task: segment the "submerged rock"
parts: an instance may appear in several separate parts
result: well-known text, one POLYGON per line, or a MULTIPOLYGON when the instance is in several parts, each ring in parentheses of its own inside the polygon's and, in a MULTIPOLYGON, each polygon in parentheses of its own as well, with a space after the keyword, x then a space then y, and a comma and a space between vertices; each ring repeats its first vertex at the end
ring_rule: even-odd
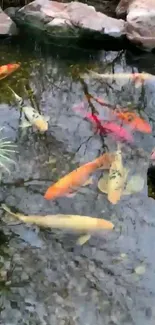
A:
POLYGON ((55 1, 43 3, 42 4, 37 1, 33 1, 33 2, 25 6, 17 12, 14 18, 18 25, 28 25, 38 30, 44 31, 48 35, 52 37, 58 37, 62 36, 67 38, 69 37, 79 39, 77 38, 89 37, 89 39, 92 34, 96 38, 103 40, 108 36, 115 38, 120 38, 125 35, 125 24, 124 20, 111 18, 100 12, 97 12, 94 7, 83 3, 76 2, 64 3, 60 3, 55 1))
POLYGON ((0 7, 0 36, 11 35, 17 35, 18 31, 17 32, 17 28, 15 24, 9 16, 5 13, 4 13, 2 9, 0 7))
POLYGON ((127 19, 126 17, 127 22, 126 29, 126 35, 128 39, 137 45, 151 50, 151 49, 155 48, 155 1, 153 0, 121 0, 116 10, 117 15, 121 16, 127 13, 127 19))
POLYGON ((21 8, 19 7, 9 7, 4 10, 4 11, 11 19, 15 17, 16 12, 21 8))

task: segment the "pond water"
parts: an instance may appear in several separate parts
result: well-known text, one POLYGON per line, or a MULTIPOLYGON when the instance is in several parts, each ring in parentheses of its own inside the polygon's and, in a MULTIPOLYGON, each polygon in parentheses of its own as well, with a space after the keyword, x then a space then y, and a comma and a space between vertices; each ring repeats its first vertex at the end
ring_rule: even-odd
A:
POLYGON ((66 325, 104 325, 154 324, 155 318, 155 261, 154 257, 155 243, 155 219, 154 215, 155 207, 152 191, 153 167, 149 175, 149 183, 147 179, 147 173, 150 162, 129 145, 124 145, 126 163, 131 165, 133 173, 139 172, 145 179, 145 187, 141 192, 130 196, 124 196, 117 205, 112 205, 104 194, 100 192, 95 185, 82 188, 74 198, 62 198, 52 201, 45 201, 43 195, 50 184, 79 165, 92 160, 105 151, 116 150, 116 142, 108 137, 101 137, 93 131, 90 123, 74 112, 72 106, 84 100, 85 84, 91 94, 105 99, 114 105, 119 104, 125 108, 129 102, 152 126, 152 134, 134 132, 135 146, 144 150, 149 156, 155 144, 154 138, 155 134, 155 81, 149 80, 137 89, 132 82, 123 81, 106 83, 86 77, 84 85, 78 78, 79 72, 84 72, 88 69, 95 69, 102 73, 108 68, 113 72, 147 72, 155 74, 155 58, 153 54, 145 54, 134 56, 129 52, 125 51, 116 52, 104 51, 93 52, 61 47, 33 45, 16 42, 12 44, 8 41, 1 45, 1 65, 11 62, 21 62, 21 68, 9 77, 1 81, 0 104, 0 127, 4 126, 2 134, 12 140, 17 146, 18 153, 13 157, 16 161, 16 165, 11 167, 11 175, 3 174, 0 196, 0 202, 22 213, 42 215, 60 213, 64 213, 98 216, 112 220, 116 227, 115 231, 103 237, 92 236, 89 242, 80 247, 76 245, 77 234, 67 234, 62 231, 42 230, 37 227, 17 222, 1 209, 0 234, 0 323, 7 325, 49 325, 53 324, 66 325), (8 85, 29 104, 35 104, 41 113, 50 117, 49 128, 46 133, 41 134, 32 128, 19 129, 20 113, 9 90, 8 85), (146 268, 143 274, 136 274, 134 269, 142 265, 146 268))

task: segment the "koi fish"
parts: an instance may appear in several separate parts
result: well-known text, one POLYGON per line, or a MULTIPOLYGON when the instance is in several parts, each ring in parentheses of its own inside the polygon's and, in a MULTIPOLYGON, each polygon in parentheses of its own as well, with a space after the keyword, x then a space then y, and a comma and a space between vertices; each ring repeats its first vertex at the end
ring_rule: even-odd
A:
POLYGON ((127 124, 129 124, 131 128, 136 129, 141 132, 147 133, 151 133, 151 127, 148 122, 144 120, 145 119, 139 117, 136 113, 132 112, 120 112, 110 110, 110 108, 113 109, 114 107, 110 104, 105 102, 102 98, 98 97, 95 97, 91 95, 92 100, 93 99, 102 106, 106 107, 106 109, 109 109, 109 116, 115 115, 115 116, 123 121, 127 124))
POLYGON ((31 106, 23 106, 22 109, 27 119, 28 120, 24 119, 23 120, 20 126, 20 127, 24 128, 32 126, 32 125, 36 127, 39 131, 44 132, 48 130, 48 125, 49 117, 47 116, 40 115, 38 111, 31 106))
POLYGON ((59 214, 55 215, 37 216, 27 216, 17 213, 12 212, 5 204, 2 204, 1 207, 2 208, 13 216, 22 221, 26 223, 35 224, 42 227, 46 227, 62 229, 69 229, 78 232, 85 232, 85 235, 80 236, 76 243, 79 245, 82 245, 86 243, 91 237, 91 233, 102 230, 111 230, 114 228, 114 224, 111 222, 107 220, 94 217, 85 216, 73 215, 67 215, 59 214))
POLYGON ((48 116, 44 116, 40 114, 39 113, 36 109, 31 106, 24 106, 23 99, 14 92, 11 87, 8 86, 9 88, 12 92, 14 96, 16 101, 20 107, 24 114, 26 118, 23 118, 23 120, 21 124, 20 123, 20 127, 24 128, 32 126, 32 125, 36 127, 39 131, 44 132, 48 130, 48 124, 49 118, 48 116))
POLYGON ((74 106, 73 109, 83 114, 83 117, 89 119, 87 120, 91 121, 97 131, 99 131, 100 134, 110 134, 116 139, 120 141, 125 141, 133 143, 134 140, 132 136, 126 129, 121 126, 109 121, 105 122, 104 121, 104 120, 99 119, 97 115, 89 113, 86 112, 84 108, 84 104, 82 102, 80 106, 80 103, 79 106, 74 106))
POLYGON ((122 161, 122 154, 120 144, 118 144, 118 148, 114 159, 111 165, 109 173, 108 182, 108 199, 112 204, 116 204, 120 199, 123 193, 124 187, 125 182, 127 177, 128 171, 129 170, 125 171, 124 169, 122 161))
POLYGON ((115 116, 120 119, 127 124, 129 124, 131 128, 136 129, 141 132, 147 133, 151 133, 151 127, 148 122, 138 116, 136 113, 132 112, 114 112, 115 116))
POLYGON ((79 167, 63 177, 54 184, 48 188, 44 196, 45 199, 48 200, 52 199, 56 199, 57 197, 68 196, 68 194, 74 194, 80 186, 84 185, 92 173, 96 171, 97 169, 102 168, 109 169, 111 164, 113 160, 113 154, 106 153, 91 162, 89 162, 79 167))
POLYGON ((107 220, 94 217, 75 215, 69 215, 59 214, 53 215, 39 216, 35 215, 27 216, 17 213, 14 213, 4 204, 1 205, 2 208, 13 216, 24 222, 32 224, 35 224, 39 226, 64 229, 69 229, 77 231, 99 231, 103 229, 110 230, 114 229, 114 224, 111 222, 107 220))
POLYGON ((112 122, 106 122, 102 123, 103 132, 106 134, 111 134, 113 138, 118 140, 121 141, 126 141, 132 143, 133 143, 134 140, 132 135, 124 128, 123 127, 112 122))
POLYGON ((13 64, 9 64, 0 66, 0 80, 4 79, 5 78, 12 73, 17 70, 20 66, 20 65, 19 63, 15 63, 13 64))
POLYGON ((98 130, 100 134, 110 134, 116 139, 120 141, 126 141, 132 143, 133 143, 133 138, 131 134, 124 128, 123 127, 116 124, 112 122, 101 122, 101 121, 96 115, 87 113, 87 117, 95 126, 96 124, 96 129, 98 130))
MULTIPOLYGON (((139 84, 143 84, 145 80, 150 80, 155 78, 155 76, 151 74, 143 72, 141 73, 119 73, 111 74, 113 73, 107 74, 109 73, 101 74, 100 74, 94 71, 90 70, 89 69, 88 74, 96 79, 128 79, 134 81, 137 86, 139 86, 139 84)), ((80 75, 80 77, 84 78, 86 74, 82 74, 84 75, 80 75)))

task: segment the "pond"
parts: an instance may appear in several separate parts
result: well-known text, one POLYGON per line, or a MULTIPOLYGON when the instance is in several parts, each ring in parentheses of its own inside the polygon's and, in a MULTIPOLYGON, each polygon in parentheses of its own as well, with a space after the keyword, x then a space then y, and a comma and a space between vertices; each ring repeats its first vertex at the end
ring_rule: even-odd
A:
MULTIPOLYGON (((11 62, 21 62, 21 68, 7 78, 1 81, 0 106, 0 127, 4 127, 1 133, 15 143, 18 151, 12 158, 17 162, 15 166, 10 167, 11 173, 3 175, 0 196, 0 202, 21 213, 41 215, 63 213, 103 217, 115 223, 115 230, 103 236, 94 236, 83 246, 76 246, 77 235, 56 230, 45 229, 18 222, 1 209, 0 234, 0 323, 7 325, 49 325, 53 324, 66 325, 104 325, 155 324, 155 308, 154 304, 155 294, 155 261, 154 257, 155 245, 155 220, 154 216, 155 204, 152 192, 153 166, 149 174, 149 182, 147 174, 150 161, 142 155, 138 155, 135 148, 142 148, 149 156, 155 144, 154 138, 155 134, 155 81, 149 79, 141 87, 137 87, 131 82, 119 80, 119 82, 105 82, 86 77, 83 84, 78 77, 80 72, 85 72, 89 69, 104 73, 104 71, 121 72, 146 72, 155 74, 155 58, 153 54, 134 55, 127 51, 86 51, 75 48, 68 48, 28 43, 24 41, 11 43, 5 40, 1 47, 1 65, 11 62), (145 181, 144 189, 139 193, 124 197, 114 206, 107 200, 107 196, 99 191, 96 185, 82 187, 73 198, 64 197, 49 201, 45 200, 43 196, 50 184, 80 165, 92 160, 104 152, 116 150, 116 144, 113 139, 95 134, 89 122, 71 108, 83 100, 86 88, 90 94, 104 99, 114 105, 118 104, 124 107, 131 106, 149 122, 152 128, 152 134, 133 132, 135 147, 131 148, 128 144, 124 144, 124 148, 126 163, 132 165, 133 173, 140 173, 145 181), (34 104, 42 114, 50 117, 48 131, 42 134, 32 128, 21 129, 19 125, 21 116, 13 97, 7 86, 9 86, 29 104, 34 104)), ((102 112, 102 108, 96 103, 96 107, 102 112)))

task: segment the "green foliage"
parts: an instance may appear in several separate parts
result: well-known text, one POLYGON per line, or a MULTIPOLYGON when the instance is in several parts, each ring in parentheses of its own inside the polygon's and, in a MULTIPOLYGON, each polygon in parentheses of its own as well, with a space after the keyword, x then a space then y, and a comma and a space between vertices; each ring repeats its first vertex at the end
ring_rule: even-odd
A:
MULTIPOLYGON (((15 145, 10 141, 9 141, 5 138, 1 138, 0 141, 0 173, 4 172, 2 171, 8 171, 6 172, 10 173, 10 171, 8 167, 7 168, 7 164, 13 164, 16 162, 11 158, 10 157, 11 155, 16 152, 15 147, 16 149, 16 145, 15 145)), ((0 130, 1 133, 2 129, 2 127, 0 130)))

